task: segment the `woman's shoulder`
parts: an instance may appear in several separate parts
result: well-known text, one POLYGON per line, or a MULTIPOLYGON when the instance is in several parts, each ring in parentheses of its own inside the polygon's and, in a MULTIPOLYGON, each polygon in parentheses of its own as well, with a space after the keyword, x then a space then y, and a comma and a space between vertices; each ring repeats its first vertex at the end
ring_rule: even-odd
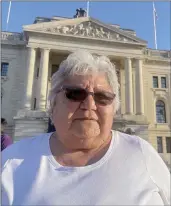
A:
POLYGON ((114 131, 114 134, 116 134, 119 144, 123 147, 126 147, 130 149, 131 150, 133 149, 135 153, 135 149, 136 150, 140 151, 141 149, 141 143, 144 141, 146 141, 138 136, 132 135, 131 135, 118 131, 114 131))
POLYGON ((146 140, 138 136, 129 135, 124 133, 118 132, 118 138, 121 146, 122 145, 123 146, 122 151, 126 150, 128 157, 129 155, 129 151, 132 151, 133 156, 139 159, 139 163, 142 159, 143 160, 146 171, 149 177, 153 183, 157 186, 158 190, 162 192, 165 196, 166 198, 170 198, 169 193, 170 195, 170 174, 169 170, 164 161, 153 146, 146 140))
POLYGON ((118 132, 118 139, 120 139, 121 144, 124 144, 125 142, 125 146, 129 147, 129 145, 132 149, 136 149, 140 151, 147 165, 158 164, 158 163, 166 165, 154 147, 146 140, 138 136, 126 134, 121 132, 118 132))
POLYGON ((150 178, 153 183, 158 189, 158 191, 162 198, 163 202, 168 204, 171 202, 170 189, 170 174, 169 170, 164 161, 154 147, 148 142, 146 140, 140 139, 140 146, 142 151, 146 166, 146 169, 148 173, 150 178))
POLYGON ((21 159, 25 159, 28 155, 32 155, 36 152, 39 152, 39 150, 41 147, 41 146, 50 135, 50 133, 46 133, 33 137, 28 137, 24 138, 21 140, 16 142, 5 149, 3 150, 1 155, 2 157, 2 168, 9 162, 13 160, 21 159))

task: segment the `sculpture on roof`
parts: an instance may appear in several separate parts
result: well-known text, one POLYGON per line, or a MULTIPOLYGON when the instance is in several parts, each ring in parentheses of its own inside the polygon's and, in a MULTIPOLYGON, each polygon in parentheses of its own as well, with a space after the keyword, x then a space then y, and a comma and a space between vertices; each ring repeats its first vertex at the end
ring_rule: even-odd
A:
POLYGON ((76 9, 76 15, 75 13, 74 18, 85 17, 86 17, 86 11, 82 8, 78 8, 80 9, 76 9))

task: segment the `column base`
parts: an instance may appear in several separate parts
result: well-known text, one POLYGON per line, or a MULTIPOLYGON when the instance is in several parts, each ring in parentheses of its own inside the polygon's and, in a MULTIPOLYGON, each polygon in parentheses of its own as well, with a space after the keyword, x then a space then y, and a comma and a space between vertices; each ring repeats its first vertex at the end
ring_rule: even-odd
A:
POLYGON ((14 126, 14 141, 16 141, 20 140, 24 138, 32 137, 47 132, 48 124, 48 120, 49 116, 48 116, 47 112, 42 111, 26 110, 19 110, 17 114, 14 118, 15 125, 14 126))
POLYGON ((139 112, 135 114, 138 115, 142 115, 143 117, 144 114, 139 112))

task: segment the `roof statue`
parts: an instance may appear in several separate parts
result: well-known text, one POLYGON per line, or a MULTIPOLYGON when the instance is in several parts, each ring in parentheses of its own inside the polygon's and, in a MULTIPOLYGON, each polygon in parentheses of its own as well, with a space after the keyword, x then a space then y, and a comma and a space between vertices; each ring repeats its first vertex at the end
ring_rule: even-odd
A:
POLYGON ((85 17, 86 17, 87 12, 82 8, 78 8, 80 9, 76 9, 76 15, 75 13, 74 18, 85 17))

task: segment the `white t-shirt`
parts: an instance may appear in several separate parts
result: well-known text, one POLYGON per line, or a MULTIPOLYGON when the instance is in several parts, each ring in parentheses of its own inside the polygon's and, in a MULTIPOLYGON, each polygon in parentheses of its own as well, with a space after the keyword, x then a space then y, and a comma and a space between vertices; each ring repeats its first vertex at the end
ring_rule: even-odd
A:
POLYGON ((77 205, 165 205, 170 205, 170 173, 163 161, 153 147, 146 141, 136 136, 132 136, 118 132, 113 131, 112 140, 109 149, 101 159, 95 163, 84 167, 71 167, 61 166, 54 158, 51 153, 49 145, 49 139, 52 134, 44 134, 37 137, 22 140, 9 147, 2 152, 2 205, 77 205))

